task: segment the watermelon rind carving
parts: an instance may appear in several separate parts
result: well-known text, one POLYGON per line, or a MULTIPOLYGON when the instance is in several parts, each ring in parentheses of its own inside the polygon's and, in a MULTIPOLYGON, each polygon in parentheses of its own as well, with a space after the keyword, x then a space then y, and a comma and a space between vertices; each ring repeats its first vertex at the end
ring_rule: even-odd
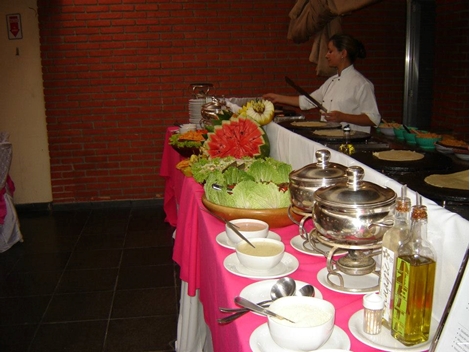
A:
POLYGON ((232 117, 231 119, 222 121, 221 125, 216 125, 213 132, 208 133, 207 138, 202 148, 204 154, 212 158, 220 157, 221 158, 231 156, 236 158, 249 157, 264 157, 269 156, 270 148, 269 140, 266 133, 260 125, 254 121, 248 118, 236 117, 232 117))

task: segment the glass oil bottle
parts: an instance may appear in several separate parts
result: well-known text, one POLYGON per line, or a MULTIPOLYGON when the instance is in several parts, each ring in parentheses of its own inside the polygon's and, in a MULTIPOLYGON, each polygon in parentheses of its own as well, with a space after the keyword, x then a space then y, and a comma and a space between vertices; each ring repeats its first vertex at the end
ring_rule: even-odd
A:
POLYGON ((390 229, 386 231, 382 239, 382 254, 380 276, 380 284, 379 288, 380 294, 384 299, 384 308, 382 322, 386 328, 391 329, 392 311, 392 304, 394 287, 395 271, 398 254, 398 249, 405 241, 408 238, 410 229, 410 221, 411 199, 406 197, 407 187, 405 184, 401 190, 401 197, 397 197, 394 212, 394 220, 393 225, 390 229))
POLYGON ((427 341, 429 337, 432 312, 432 306, 436 265, 436 256, 433 248, 427 240, 427 207, 421 204, 421 197, 419 197, 416 205, 412 207, 410 237, 399 249, 396 270, 393 303, 392 328, 392 336, 406 346, 410 346, 427 341))

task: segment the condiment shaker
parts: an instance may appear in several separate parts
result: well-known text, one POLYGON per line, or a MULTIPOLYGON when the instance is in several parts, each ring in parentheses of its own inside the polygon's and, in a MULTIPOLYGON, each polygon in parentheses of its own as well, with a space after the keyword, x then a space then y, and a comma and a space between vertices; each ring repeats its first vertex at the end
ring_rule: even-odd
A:
POLYGON ((382 318, 384 306, 384 298, 380 294, 376 293, 368 293, 363 298, 364 313, 363 324, 363 329, 365 333, 373 335, 379 334, 381 330, 382 322, 382 318))

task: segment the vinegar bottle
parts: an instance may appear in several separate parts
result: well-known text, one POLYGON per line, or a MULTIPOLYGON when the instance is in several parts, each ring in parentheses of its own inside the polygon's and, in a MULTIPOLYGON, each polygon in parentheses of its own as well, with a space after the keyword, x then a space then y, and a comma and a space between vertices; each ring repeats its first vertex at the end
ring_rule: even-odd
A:
POLYGON ((386 231, 382 239, 382 254, 380 276, 380 284, 379 288, 380 294, 384 299, 384 307, 382 323, 386 328, 391 329, 392 311, 392 304, 395 279, 395 271, 399 248, 409 236, 410 226, 409 220, 411 207, 411 200, 406 197, 406 184, 402 188, 401 197, 397 197, 394 212, 394 220, 393 227, 386 231))
POLYGON ((427 240, 427 207, 421 204, 421 198, 419 198, 417 205, 412 207, 411 222, 411 237, 399 248, 396 269, 393 303, 392 328, 392 336, 406 346, 410 346, 427 341, 429 337, 436 266, 436 255, 431 245, 427 240))

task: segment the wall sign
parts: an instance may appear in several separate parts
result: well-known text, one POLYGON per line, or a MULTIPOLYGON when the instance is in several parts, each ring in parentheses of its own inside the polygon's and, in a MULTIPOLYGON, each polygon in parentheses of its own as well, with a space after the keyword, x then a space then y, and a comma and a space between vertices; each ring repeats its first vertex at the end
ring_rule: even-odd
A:
POLYGON ((7 14, 6 17, 8 38, 9 40, 22 39, 23 37, 21 22, 21 15, 19 14, 7 14))

